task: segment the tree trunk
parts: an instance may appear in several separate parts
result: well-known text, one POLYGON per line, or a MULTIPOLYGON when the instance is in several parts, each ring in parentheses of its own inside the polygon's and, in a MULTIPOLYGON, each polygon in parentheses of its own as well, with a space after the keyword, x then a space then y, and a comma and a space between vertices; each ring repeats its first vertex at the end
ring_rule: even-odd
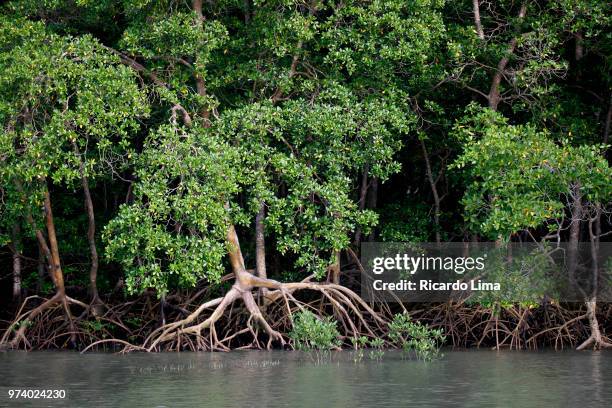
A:
MULTIPOLYGON (((362 176, 358 206, 359 210, 362 211, 365 209, 366 205, 368 189, 368 178, 369 166, 366 164, 363 171, 362 176)), ((355 232, 354 243, 355 247, 358 249, 361 241, 362 235, 362 231, 360 227, 358 227, 355 232)))
POLYGON ((166 301, 166 295, 164 294, 162 294, 160 300, 160 320, 161 326, 164 326, 166 323, 165 307, 166 301))
MULTIPOLYGON (((64 311, 66 319, 70 327, 70 342, 75 346, 76 338, 74 324, 68 303, 77 303, 87 308, 87 306, 66 296, 63 273, 62 272, 57 239, 51 205, 50 194, 47 187, 45 185, 44 194, 43 209, 48 242, 44 235, 35 222, 29 209, 25 213, 26 219, 33 229, 40 247, 42 249, 49 266, 49 273, 52 279, 56 289, 56 294, 28 313, 26 318, 18 322, 14 322, 10 329, 15 329, 13 338, 10 342, 10 347, 18 347, 21 342, 28 344, 25 334, 28 327, 28 323, 32 321, 44 311, 50 307, 59 303, 62 307, 64 311)), ((20 194, 25 198, 25 192, 20 182, 16 180, 15 185, 20 194)), ((1 344, 6 338, 6 334, 0 341, 1 344)))
MULTIPOLYGON (((257 276, 263 279, 267 279, 266 260, 265 237, 265 226, 264 222, 265 218, 265 204, 262 202, 259 210, 256 216, 255 223, 256 258, 256 270, 257 276)), ((261 293, 264 297, 267 292, 267 288, 261 288, 261 293)))
POLYGON ((587 340, 577 347, 577 350, 583 350, 593 344, 593 349, 599 349, 603 347, 610 347, 610 345, 603 340, 596 315, 596 310, 597 306, 596 301, 596 297, 592 297, 585 302, 587 308, 587 312, 586 314, 589 321, 589 325, 591 334, 587 340))
POLYGON ((63 273, 61 267, 61 265, 58 244, 51 203, 49 191, 45 189, 44 198, 44 205, 45 221, 49 243, 49 249, 51 260, 50 268, 53 275, 54 281, 57 291, 61 296, 65 297, 65 287, 63 273))
POLYGON ((340 251, 335 251, 334 256, 335 260, 333 264, 329 267, 328 278, 329 282, 333 283, 334 284, 339 284, 340 282, 341 262, 341 258, 340 251))
POLYGON ((604 126, 603 137, 603 144, 608 144, 609 137, 611 124, 612 120, 612 95, 610 95, 607 113, 605 122, 604 126))
MULTIPOLYGON (((203 303, 192 313, 184 319, 168 324, 157 329, 145 340, 143 348, 149 351, 158 350, 161 343, 176 339, 185 334, 202 337, 202 330, 208 329, 210 342, 207 347, 211 350, 230 350, 222 343, 234 336, 219 340, 216 333, 215 324, 225 312, 227 308, 240 298, 248 312, 247 329, 240 332, 250 331, 256 340, 260 327, 268 336, 268 350, 273 341, 278 341, 285 346, 285 340, 282 334, 271 327, 264 317, 253 296, 253 290, 259 288, 275 289, 271 301, 283 297, 287 306, 289 315, 291 315, 289 300, 292 291, 299 289, 307 289, 322 292, 336 305, 335 311, 343 310, 346 314, 346 308, 340 303, 352 304, 352 308, 356 311, 356 302, 371 314, 378 323, 387 323, 352 291, 339 285, 329 284, 323 285, 306 281, 282 284, 274 280, 253 275, 245 269, 244 259, 241 252, 239 240, 234 225, 229 222, 226 238, 228 245, 228 256, 235 278, 235 282, 230 290, 222 297, 203 303), (214 311, 208 318, 198 323, 194 323, 198 317, 204 310, 214 307, 214 311), (259 324, 256 329, 252 324, 253 320, 259 324), (332 297, 335 292, 339 295, 337 300, 332 297)), ((229 211, 229 203, 225 202, 224 206, 229 211)), ((368 328, 368 332, 373 335, 373 331, 368 328)), ((367 325, 361 316, 361 321, 367 325)))
POLYGON ((37 272, 38 276, 37 277, 37 283, 36 290, 39 294, 42 290, 44 281, 44 277, 46 273, 45 257, 44 251, 38 243, 38 253, 37 272))
POLYGON ((575 61, 579 61, 583 58, 584 54, 584 40, 583 35, 581 31, 578 31, 575 35, 575 61))
MULTIPOLYGON (((372 177, 371 187, 369 191, 368 208, 373 210, 377 208, 378 185, 378 177, 372 177)), ((376 232, 374 228, 368 237, 369 241, 373 241, 376 236, 376 232)))
POLYGON ((474 21, 477 33, 479 39, 483 40, 485 39, 482 25, 481 20, 479 6, 479 0, 473 0, 473 11, 474 21))
POLYGON ((90 284, 92 300, 92 303, 96 303, 99 301, 99 297, 97 285, 97 274, 99 266, 99 260, 95 240, 95 218, 93 204, 89 188, 89 185, 87 177, 83 176, 82 181, 84 193, 84 197, 88 218, 88 230, 87 235, 90 251, 91 262, 90 273, 90 284))
POLYGON ((586 314, 588 319, 591 333, 588 339, 578 346, 576 350, 582 350, 592 344, 594 349, 607 348, 612 347, 612 345, 603 339, 596 314, 597 308, 598 285, 599 279, 599 242, 601 234, 601 204, 595 204, 595 217, 589 219, 589 230, 592 274, 591 291, 585 301, 587 312, 586 314))
MULTIPOLYGON (((33 229, 40 248, 41 248, 49 265, 48 270, 56 289, 55 295, 34 309, 29 312, 26 318, 18 322, 14 322, 11 329, 15 329, 13 338, 10 342, 10 347, 17 348, 22 341, 27 345, 28 344, 25 334, 28 327, 28 323, 32 321, 44 311, 50 307, 59 303, 62 307, 64 311, 66 319, 70 327, 70 343, 76 345, 76 336, 73 319, 69 307, 69 303, 76 303, 86 308, 87 306, 73 299, 68 298, 65 291, 64 279, 60 259, 57 239, 49 191, 45 185, 43 207, 45 224, 47 231, 48 243, 44 235, 35 222, 29 209, 27 209, 25 215, 26 219, 33 229)), ((20 182, 16 180, 15 184, 20 194, 25 198, 25 192, 20 182)), ((2 344, 6 339, 6 333, 0 340, 2 344)), ((7 332, 13 332, 13 330, 9 330, 7 332)))
POLYGON ((569 263, 570 269, 570 274, 574 274, 577 264, 577 256, 578 246, 580 239, 580 228, 583 215, 582 195, 580 183, 576 183, 570 187, 572 201, 571 204, 571 215, 569 235, 568 248, 569 263))
MULTIPOLYGON (((203 13, 202 5, 202 0, 192 0, 192 8, 196 14, 197 18, 196 22, 201 28, 206 20, 206 19, 203 13)), ((201 75, 197 73, 194 74, 196 83, 196 87, 198 95, 205 97, 207 96, 207 91, 205 82, 201 75)), ((210 111, 205 107, 201 110, 200 115, 204 120, 204 126, 209 128, 210 124, 210 111)))
MULTIPOLYGON (((200 75, 196 75, 196 87, 199 95, 205 97, 207 94, 207 92, 204 80, 200 75)), ((210 112, 207 108, 203 108, 201 112, 200 111, 200 115, 204 120, 204 126, 209 128, 210 124, 210 112)))
POLYGON ((578 248, 580 237, 580 228, 583 215, 582 195, 580 183, 575 183, 570 187, 571 205, 571 215, 568 245, 568 272, 570 283, 574 288, 575 290, 579 291, 580 289, 576 280, 575 274, 578 264, 578 248))
MULTIPOLYGON (((490 90, 488 96, 489 108, 496 111, 501 100, 500 89, 501 82, 511 56, 514 52, 517 42, 517 38, 513 37, 508 44, 505 55, 499 61, 494 75, 491 84, 490 90)), ((527 4, 523 2, 518 15, 518 19, 521 20, 525 17, 527 4)))
POLYGON ((12 229, 12 244, 11 244, 13 255, 12 253, 13 263, 13 280, 12 295, 13 301, 19 302, 21 298, 21 289, 22 291, 21 282, 22 279, 21 274, 22 270, 21 259, 21 253, 20 226, 18 222, 15 222, 12 229))
POLYGON ((203 9, 202 8, 203 4, 203 0, 192 0, 192 8, 196 14, 197 17, 199 21, 204 21, 203 9))
POLYGON ((85 166, 83 161, 80 157, 80 153, 76 142, 73 142, 73 145, 75 153, 79 159, 79 168, 84 196, 84 203, 88 219, 88 227, 87 236, 90 252, 90 259, 91 263, 89 276, 90 280, 90 288, 92 300, 92 305, 100 302, 97 286, 97 274, 99 266, 99 259, 96 247, 95 238, 95 231, 96 227, 95 220, 95 215, 89 185, 88 179, 85 173, 85 166))
MULTIPOLYGON (((425 144, 424 140, 420 140, 426 166, 426 172, 427 176, 432 192, 434 200, 434 221, 436 230, 435 235, 436 242, 439 246, 441 242, 440 225, 440 199, 437 188, 437 184, 433 177, 432 170, 428 154, 425 144)), ((474 1, 477 3, 477 0, 474 1)))
POLYGON ((265 205, 263 201, 256 216, 256 269, 257 275, 261 278, 267 278, 266 265, 265 242, 264 219, 265 221, 265 205))
POLYGON ((62 271, 58 244, 49 191, 45 188, 44 204, 47 233, 52 262, 52 268, 55 278, 55 283, 59 300, 63 306, 67 320, 73 333, 70 337, 71 343, 75 345, 76 339, 76 335, 74 332, 74 325, 65 290, 64 276, 62 271))

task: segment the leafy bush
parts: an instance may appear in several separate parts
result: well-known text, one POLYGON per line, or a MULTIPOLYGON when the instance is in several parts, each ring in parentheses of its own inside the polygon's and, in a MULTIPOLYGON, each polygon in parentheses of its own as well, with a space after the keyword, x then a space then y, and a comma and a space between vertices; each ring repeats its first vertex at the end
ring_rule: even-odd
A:
POLYGON ((293 329, 289 334, 289 338, 293 339, 296 349, 307 351, 323 351, 330 350, 337 347, 341 344, 339 339, 340 335, 336 326, 336 321, 329 317, 321 318, 309 311, 304 310, 296 314, 293 320, 293 329))
POLYGON ((407 313, 395 315, 393 320, 389 325, 389 339, 397 346, 402 348, 407 353, 414 350, 416 357, 425 361, 430 361, 440 356, 440 345, 446 340, 442 329, 431 329, 419 322, 413 322, 407 313))
POLYGON ((368 342, 368 338, 364 336, 359 336, 361 337, 352 337, 351 340, 353 347, 355 351, 353 355, 353 359, 355 363, 363 361, 362 360, 364 355, 364 351, 363 349, 367 346, 368 342))

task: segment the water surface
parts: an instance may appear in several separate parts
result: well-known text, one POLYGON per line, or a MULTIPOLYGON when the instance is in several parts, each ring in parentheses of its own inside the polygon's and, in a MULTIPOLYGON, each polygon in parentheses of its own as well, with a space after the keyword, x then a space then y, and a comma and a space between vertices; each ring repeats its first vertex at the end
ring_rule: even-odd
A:
POLYGON ((366 354, 361 363, 355 363, 352 352, 334 352, 330 361, 318 362, 310 356, 295 352, 270 352, 192 353, 129 354, 121 355, 91 353, 83 355, 67 352, 0 352, 0 406, 134 407, 398 407, 402 406, 431 407, 612 407, 612 352, 540 352, 448 351, 441 360, 428 363, 403 359, 398 352, 387 352, 382 362, 371 361, 366 354), (67 400, 10 401, 6 391, 11 388, 53 388, 66 390, 67 400))

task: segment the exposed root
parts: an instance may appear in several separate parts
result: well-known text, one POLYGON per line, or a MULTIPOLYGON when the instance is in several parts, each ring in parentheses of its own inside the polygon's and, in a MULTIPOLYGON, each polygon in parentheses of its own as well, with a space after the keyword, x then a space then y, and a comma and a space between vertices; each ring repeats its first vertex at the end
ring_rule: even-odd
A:
MULTIPOLYGON (((294 347, 287 334, 291 331, 294 313, 307 310, 320 316, 334 315, 344 345, 349 345, 351 338, 362 337, 387 339, 388 325, 394 313, 401 313, 408 306, 412 319, 434 328, 443 328, 449 346, 464 348, 481 347, 520 349, 536 349, 540 347, 594 349, 610 348, 610 304, 601 304, 597 310, 594 304, 568 305, 570 309, 554 303, 546 302, 537 307, 528 308, 517 306, 496 309, 457 302, 427 305, 401 305, 392 303, 366 303, 348 287, 331 283, 317 283, 307 279, 301 282, 281 283, 267 279, 250 281, 250 273, 244 280, 237 280, 224 296, 211 299, 214 287, 201 285, 192 292, 177 293, 166 298, 167 324, 160 326, 161 301, 153 290, 146 292, 138 298, 126 301, 122 298, 104 299, 106 306, 101 316, 87 310, 87 304, 66 296, 66 306, 79 311, 78 317, 67 317, 64 303, 58 295, 46 299, 35 296, 25 299, 14 318, 0 335, 0 347, 30 349, 62 348, 107 349, 123 352, 189 350, 225 351, 248 348, 294 347), (260 286, 269 290, 257 300, 260 286)), ((342 275, 345 282, 351 278, 342 275)))
MULTIPOLYGON (((0 340, 0 344, 6 345, 9 348, 18 348, 23 344, 26 349, 32 348, 30 341, 26 338, 26 333, 31 324, 38 318, 44 317, 43 314, 58 307, 62 308, 64 315, 65 323, 69 329, 65 334, 70 336, 70 343, 75 344, 78 332, 75 326, 74 319, 70 310, 70 304, 74 304, 82 307, 87 310, 89 306, 58 291, 54 296, 43 301, 43 303, 31 310, 23 312, 28 301, 41 298, 37 296, 31 296, 25 299, 20 308, 15 319, 9 326, 0 340), (13 331, 15 333, 10 341, 9 338, 13 331)), ((52 338, 60 337, 56 335, 52 338)))
MULTIPOLYGON (((495 313, 493 309, 480 306, 460 304, 450 302, 426 307, 423 311, 410 313, 414 319, 427 324, 433 328, 443 328, 450 346, 463 348, 474 347, 492 347, 496 349, 506 348, 515 349, 536 349, 540 347, 551 347, 555 349, 575 348, 583 339, 587 339, 587 346, 578 346, 582 349, 591 346, 607 349, 610 342, 601 331, 609 327, 609 319, 605 319, 603 325, 591 318, 590 326, 583 323, 589 316, 581 309, 567 309, 557 304, 546 303, 534 308, 522 308, 518 306, 502 308, 495 313), (595 346, 598 332, 601 336, 601 342, 595 346)), ((596 312, 593 307, 593 318, 596 312)))
POLYGON ((137 346, 120 339, 116 339, 112 338, 114 339, 102 339, 90 344, 81 351, 81 354, 85 353, 86 351, 103 343, 118 343, 122 344, 126 346, 126 350, 130 351, 135 350, 145 350, 143 347, 137 346))
POLYGON ((590 328, 591 333, 588 339, 576 348, 578 350, 582 350, 592 346, 596 350, 604 348, 612 348, 612 344, 603 338, 600 330, 599 325, 596 314, 596 309, 597 305, 594 300, 590 300, 585 302, 587 307, 586 317, 588 317, 590 328))
POLYGON ((344 328, 345 335, 355 337, 365 334, 372 337, 383 334, 387 326, 388 320, 375 311, 355 293, 350 289, 334 283, 315 283, 307 281, 288 283, 280 283, 269 279, 253 278, 249 275, 243 280, 238 279, 232 288, 226 295, 203 304, 186 318, 163 326, 151 333, 143 343, 148 352, 158 350, 162 343, 177 342, 185 336, 194 336, 198 339, 203 337, 202 332, 208 328, 210 349, 227 349, 229 343, 239 335, 250 333, 255 347, 260 348, 259 327, 267 336, 266 348, 270 349, 274 341, 284 347, 288 340, 276 329, 271 326, 263 315, 253 296, 254 291, 261 287, 272 289, 267 292, 264 301, 267 314, 274 313, 276 304, 280 304, 278 314, 281 318, 277 323, 284 326, 290 325, 293 309, 304 310, 307 306, 292 295, 297 291, 306 290, 319 292, 328 303, 344 328), (215 325, 225 313, 229 306, 234 304, 239 298, 244 303, 244 311, 248 316, 245 323, 246 327, 220 340, 217 337, 215 325), (215 307, 208 318, 198 323, 194 323, 204 311, 215 307))

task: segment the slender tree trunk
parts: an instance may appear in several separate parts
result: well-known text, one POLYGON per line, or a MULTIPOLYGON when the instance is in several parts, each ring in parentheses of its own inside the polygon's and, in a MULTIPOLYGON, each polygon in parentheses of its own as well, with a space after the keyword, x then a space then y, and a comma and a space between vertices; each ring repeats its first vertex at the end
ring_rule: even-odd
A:
MULTIPOLYGON (((76 303, 82 306, 88 307, 80 302, 68 298, 65 291, 64 279, 62 270, 54 221, 49 191, 45 185, 43 207, 45 224, 47 231, 48 243, 44 235, 34 220, 30 211, 26 209, 25 218, 34 230, 38 243, 47 260, 49 266, 48 270, 56 289, 55 295, 41 304, 41 305, 30 311, 28 317, 21 321, 23 323, 16 331, 10 343, 10 347, 16 347, 23 341, 27 344, 25 335, 28 325, 27 323, 33 320, 44 311, 50 307, 59 303, 63 307, 66 319, 70 328, 70 341, 74 346, 76 343, 76 337, 73 319, 69 307, 69 303, 76 303)), ((18 180, 14 183, 21 195, 25 198, 25 192, 20 182, 18 180)))
POLYGON ((435 235, 436 242, 438 245, 441 243, 440 224, 440 199, 437 188, 437 184, 434 179, 430 162, 429 157, 424 140, 420 140, 426 166, 426 172, 427 176, 432 192, 434 200, 434 221, 436 230, 435 235))
POLYGON ((12 296, 14 301, 19 301, 21 298, 22 284, 21 286, 22 276, 21 253, 20 227, 18 222, 15 222, 12 229, 12 253, 13 263, 13 279, 12 296))
POLYGON ((340 251, 335 251, 334 256, 335 260, 333 264, 329 267, 329 274, 328 272, 329 281, 334 284, 339 284, 340 282, 341 264, 341 256, 340 251))
POLYGON ((70 338, 72 344, 75 344, 76 340, 76 335, 74 332, 74 325, 65 290, 64 276, 62 271, 58 244, 49 191, 45 188, 44 201, 45 221, 49 243, 49 247, 52 263, 51 269, 55 277, 55 283, 57 291, 56 295, 63 306, 67 320, 71 330, 73 333, 70 338))
POLYGON ((582 350, 586 348, 592 344, 594 349, 598 349, 605 345, 609 347, 603 340, 596 315, 596 311, 597 307, 596 298, 592 297, 585 302, 587 309, 587 317, 589 321, 589 325, 591 334, 587 340, 577 347, 577 350, 582 350))
POLYGON ((83 176, 82 181, 84 193, 84 197, 88 218, 88 230, 87 235, 90 251, 91 262, 90 271, 90 284, 92 300, 92 304, 99 301, 99 295, 97 285, 97 274, 99 266, 99 261, 95 239, 95 218, 93 204, 89 188, 89 185, 87 177, 83 176))
POLYGON ((85 166, 83 161, 80 157, 80 153, 76 142, 73 142, 73 146, 76 154, 80 161, 79 166, 80 173, 84 196, 84 203, 88 219, 88 227, 87 236, 90 252, 90 259, 91 263, 89 276, 90 280, 90 288, 92 300, 92 304, 98 303, 100 302, 97 286, 97 274, 99 266, 99 259, 96 246, 95 237, 95 231, 96 229, 94 209, 88 179, 85 173, 85 166))
POLYGON ((590 220, 589 233, 590 233, 592 262, 594 267, 593 270, 592 281, 593 295, 596 297, 598 294, 599 272, 599 256, 601 229, 601 221, 602 209, 599 203, 595 205, 595 211, 596 213, 594 218, 590 220))
POLYGON ((575 33, 575 61, 579 61, 583 58, 584 54, 584 40, 583 35, 581 31, 579 31, 575 33))
MULTIPOLYGON (((206 20, 206 19, 203 13, 203 0, 192 0, 192 8, 196 14, 197 18, 197 23, 201 28, 206 20)), ((205 82, 203 78, 196 72, 194 76, 196 83, 196 87, 198 95, 205 97, 207 96, 207 91, 205 82)), ((210 112, 207 107, 204 107, 200 113, 200 115, 204 120, 204 126, 209 128, 210 124, 210 112)))
POLYGON ((582 221, 583 215, 582 193, 580 183, 576 183, 571 186, 571 196, 572 200, 570 232, 569 240, 570 246, 577 248, 580 237, 580 222, 582 221))
POLYGON ((579 183, 575 183, 570 187, 571 205, 571 215, 568 245, 568 272, 571 285, 573 285, 576 290, 580 290, 576 280, 575 274, 578 262, 578 247, 580 239, 580 229, 584 211, 583 210, 581 187, 579 183))
POLYGON ((485 39, 482 25, 481 20, 479 6, 479 0, 473 0, 473 11, 474 21, 477 33, 479 39, 483 40, 485 39))
MULTIPOLYGON (((368 189, 368 177, 369 167, 366 163, 362 175, 358 207, 361 212, 365 209, 366 205, 368 189)), ((362 231, 360 227, 358 227, 355 232, 354 243, 355 246, 358 250, 361 241, 362 235, 362 231)))
POLYGON ((192 0, 192 8, 196 14, 199 21, 204 21, 203 8, 203 1, 201 0, 192 0))
POLYGON ((37 277, 37 285, 36 290, 39 294, 41 292, 43 287, 44 277, 46 273, 45 256, 44 251, 38 243, 38 253, 37 272, 38 276, 37 277))
POLYGON ((44 203, 45 221, 49 243, 49 249, 51 260, 51 271, 52 271, 57 291, 60 295, 65 297, 65 288, 63 272, 62 272, 57 238, 49 191, 47 189, 44 194, 44 203))
POLYGON ((599 252, 599 241, 601 234, 601 205, 597 204, 595 207, 595 217, 589 220, 589 232, 590 240, 592 279, 591 288, 591 292, 585 300, 587 311, 586 315, 588 319, 591 333, 588 339, 578 346, 576 350, 583 350, 592 344, 594 349, 607 348, 612 347, 612 345, 604 340, 600 330, 596 312, 597 308, 598 285, 599 279, 599 264, 598 260, 599 252))
POLYGON ((166 295, 164 294, 162 294, 160 300, 160 316, 161 326, 165 325, 166 323, 165 307, 166 301, 166 295))
MULTIPOLYGON (((511 56, 514 52, 517 44, 517 38, 513 36, 508 45, 505 54, 498 63, 495 74, 494 74, 488 96, 489 108, 490 108, 496 111, 501 100, 500 89, 501 82, 511 56)), ((525 17, 527 4, 523 3, 521 6, 518 16, 519 20, 521 20, 525 17)))
MULTIPOLYGON (((228 252, 231 267, 234 272, 241 272, 246 270, 243 258, 239 241, 234 225, 230 224, 228 227, 227 236, 227 240, 229 245, 228 252)), ((229 204, 227 201, 224 205, 227 210, 229 210, 229 204)))
MULTIPOLYGON (((198 94, 205 97, 207 94, 207 92, 204 80, 201 76, 197 75, 196 76, 196 86, 198 94)), ((204 126, 209 128, 210 124, 210 112, 205 106, 200 113, 200 115, 204 120, 204 126)))
POLYGON ((266 266, 265 247, 265 227, 264 223, 265 217, 265 206, 263 202, 256 216, 256 268, 257 276, 263 278, 267 278, 266 266))
MULTIPOLYGON (((265 237, 265 204, 262 202, 259 210, 256 216, 255 223, 256 257, 256 270, 257 276, 263 279, 267 279, 266 260, 265 237)), ((267 289, 265 288, 261 288, 261 294, 265 296, 267 289)))
MULTIPOLYGON (((371 181, 371 185, 368 194, 369 192, 368 204, 368 208, 373 210, 377 208, 378 186, 379 186, 377 177, 373 177, 371 181)), ((369 241, 373 241, 376 236, 376 232, 374 228, 368 237, 369 241)))
POLYGON ((510 234, 508 238, 507 253, 507 260, 508 264, 512 264, 513 260, 513 253, 512 238, 513 234, 510 234))
POLYGON ((603 138, 603 142, 604 144, 608 144, 609 139, 610 129, 612 121, 612 95, 611 93, 609 100, 608 108, 604 126, 603 138))

